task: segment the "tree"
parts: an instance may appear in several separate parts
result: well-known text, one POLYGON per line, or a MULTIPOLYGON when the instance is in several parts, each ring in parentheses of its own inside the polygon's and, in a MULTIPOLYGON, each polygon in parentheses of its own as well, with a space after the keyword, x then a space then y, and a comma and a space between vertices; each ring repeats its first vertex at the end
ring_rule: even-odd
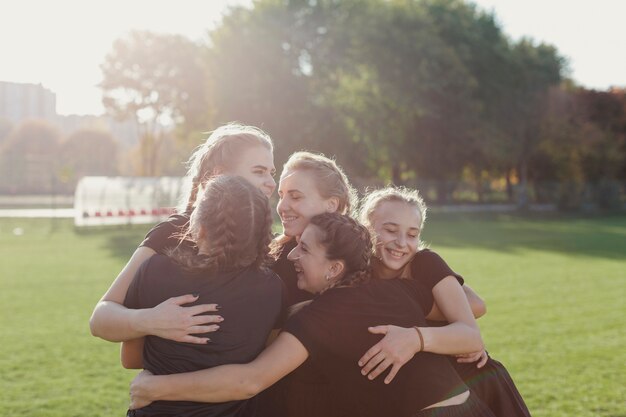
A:
POLYGON ((197 131, 207 129, 210 112, 207 95, 208 89, 203 47, 179 35, 170 35, 147 32, 132 32, 128 37, 117 40, 102 65, 103 79, 101 86, 103 93, 103 102, 108 112, 119 118, 133 118, 140 122, 143 130, 140 140, 141 170, 140 174, 151 176, 159 174, 159 162, 161 146, 166 137, 167 128, 176 128, 180 137, 185 138, 197 131))
POLYGON ((2 146, 0 154, 0 162, 2 188, 8 192, 21 194, 34 193, 56 193, 58 165, 58 151, 61 135, 56 126, 41 120, 30 120, 22 123, 15 128, 2 146))
POLYGON ((60 153, 60 166, 59 168, 63 182, 73 189, 80 178, 87 175, 106 176, 113 176, 118 174, 117 161, 118 145, 110 133, 106 131, 94 129, 82 129, 73 133, 61 144, 60 153))

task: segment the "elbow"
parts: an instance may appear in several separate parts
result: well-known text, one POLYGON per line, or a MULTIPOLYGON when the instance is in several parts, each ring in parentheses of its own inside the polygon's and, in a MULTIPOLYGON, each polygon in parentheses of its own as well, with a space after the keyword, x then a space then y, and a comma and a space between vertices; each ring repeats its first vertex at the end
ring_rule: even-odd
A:
POLYGON ((102 338, 102 333, 101 335, 99 324, 96 316, 97 314, 96 310, 95 309, 89 320, 89 325, 90 331, 92 336, 102 338))
POLYGON ((240 399, 249 399, 257 395, 263 391, 264 387, 259 383, 255 381, 251 380, 242 381, 241 388, 240 399))
POLYGON ((485 347, 479 330, 477 329, 473 329, 473 333, 471 339, 471 351, 474 352, 482 351, 485 347))
POLYGON ((485 315, 487 311, 486 305, 484 301, 480 300, 480 301, 476 303, 473 309, 474 314, 475 318, 479 318, 485 315))

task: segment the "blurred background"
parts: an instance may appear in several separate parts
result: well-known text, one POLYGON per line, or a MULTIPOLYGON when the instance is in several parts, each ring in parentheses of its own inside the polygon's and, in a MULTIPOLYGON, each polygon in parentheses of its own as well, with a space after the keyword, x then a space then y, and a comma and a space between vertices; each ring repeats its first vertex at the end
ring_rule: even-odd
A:
POLYGON ((129 382, 135 372, 120 369, 116 345, 92 338, 87 327, 91 311, 153 223, 170 213, 179 178, 185 171, 184 161, 213 128, 233 120, 261 127, 275 140, 277 171, 292 151, 307 149, 334 157, 359 189, 393 183, 419 188, 432 209, 423 237, 487 302, 488 314, 479 321, 489 352, 509 368, 534 417, 626 417, 626 274, 626 24, 626 4, 620 0, 526 0, 304 0, 120 1, 95 2, 22 0, 0 4, 0 371, 0 415, 35 416, 124 415, 129 382), (146 225, 76 228, 73 218, 129 216, 132 210, 146 225), (75 190, 83 178, 85 202, 75 211, 75 190), (146 196, 137 207, 115 207, 113 202, 146 196))

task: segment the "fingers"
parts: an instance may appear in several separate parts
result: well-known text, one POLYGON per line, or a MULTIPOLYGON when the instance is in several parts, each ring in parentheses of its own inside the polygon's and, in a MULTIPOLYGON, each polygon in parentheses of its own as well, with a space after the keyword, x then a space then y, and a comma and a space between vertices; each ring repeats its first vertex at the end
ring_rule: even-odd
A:
POLYGON ((220 326, 218 325, 211 325, 207 326, 193 326, 191 327, 187 330, 188 334, 192 335, 197 334, 201 334, 214 332, 218 330, 220 326))
POLYGON ((361 368, 363 366, 370 361, 371 358, 378 354, 381 350, 380 343, 378 343, 375 345, 367 351, 365 355, 362 356, 359 360, 358 364, 361 368))
POLYGON ((219 323, 225 320, 224 319, 223 317, 218 315, 199 315, 191 317, 190 321, 192 326, 203 325, 214 323, 219 323))
POLYGON ((386 325, 380 325, 382 326, 378 326, 370 327, 369 326, 368 331, 373 334, 381 334, 386 335, 388 331, 388 326, 386 325))
POLYGON ((219 307, 217 304, 200 304, 202 305, 198 305, 189 307, 185 307, 186 311, 193 316, 208 312, 214 312, 218 311, 219 307))
POLYGON ((187 294, 182 296, 173 297, 168 300, 169 301, 177 305, 189 304, 190 303, 194 302, 198 299, 198 295, 187 294))
POLYGON ((485 351, 483 351, 480 359, 477 364, 477 368, 482 368, 487 362, 489 357, 485 351))
POLYGON ((380 351, 369 360, 367 362, 365 365, 361 370, 362 375, 367 375, 378 365, 385 360, 385 354, 381 351, 380 351))
POLYGON ((390 372, 384 380, 385 384, 389 384, 395 377, 398 372, 402 366, 402 365, 397 364, 393 364, 392 368, 390 372))
POLYGON ((210 343, 210 339, 206 337, 199 337, 190 335, 186 335, 179 338, 175 341, 181 342, 195 344, 205 344, 210 343))
POLYGON ((392 365, 392 361, 388 358, 384 358, 382 362, 380 362, 378 366, 370 373, 368 375, 368 379, 371 380, 375 379, 378 376, 385 371, 388 367, 392 365))

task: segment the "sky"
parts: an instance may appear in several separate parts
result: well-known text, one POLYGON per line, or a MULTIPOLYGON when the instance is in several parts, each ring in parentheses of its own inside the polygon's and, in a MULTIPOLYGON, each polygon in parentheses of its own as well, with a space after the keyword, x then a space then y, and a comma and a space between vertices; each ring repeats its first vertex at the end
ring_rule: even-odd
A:
MULTIPOLYGON (((133 30, 148 30, 164 33, 178 33, 195 40, 202 39, 209 28, 215 25, 229 5, 250 4, 250 0, 113 0, 102 1, 66 0, 7 0, 0 7, 0 81, 22 82, 40 84, 57 94, 57 112, 61 114, 102 114, 101 92, 97 86, 101 79, 100 65, 115 40, 133 30)), ((476 0, 478 7, 494 12, 505 33, 515 40, 525 36, 555 45, 561 54, 569 59, 570 76, 580 84, 590 88, 605 89, 611 86, 626 86, 626 26, 623 22, 626 11, 626 0, 476 0)))

